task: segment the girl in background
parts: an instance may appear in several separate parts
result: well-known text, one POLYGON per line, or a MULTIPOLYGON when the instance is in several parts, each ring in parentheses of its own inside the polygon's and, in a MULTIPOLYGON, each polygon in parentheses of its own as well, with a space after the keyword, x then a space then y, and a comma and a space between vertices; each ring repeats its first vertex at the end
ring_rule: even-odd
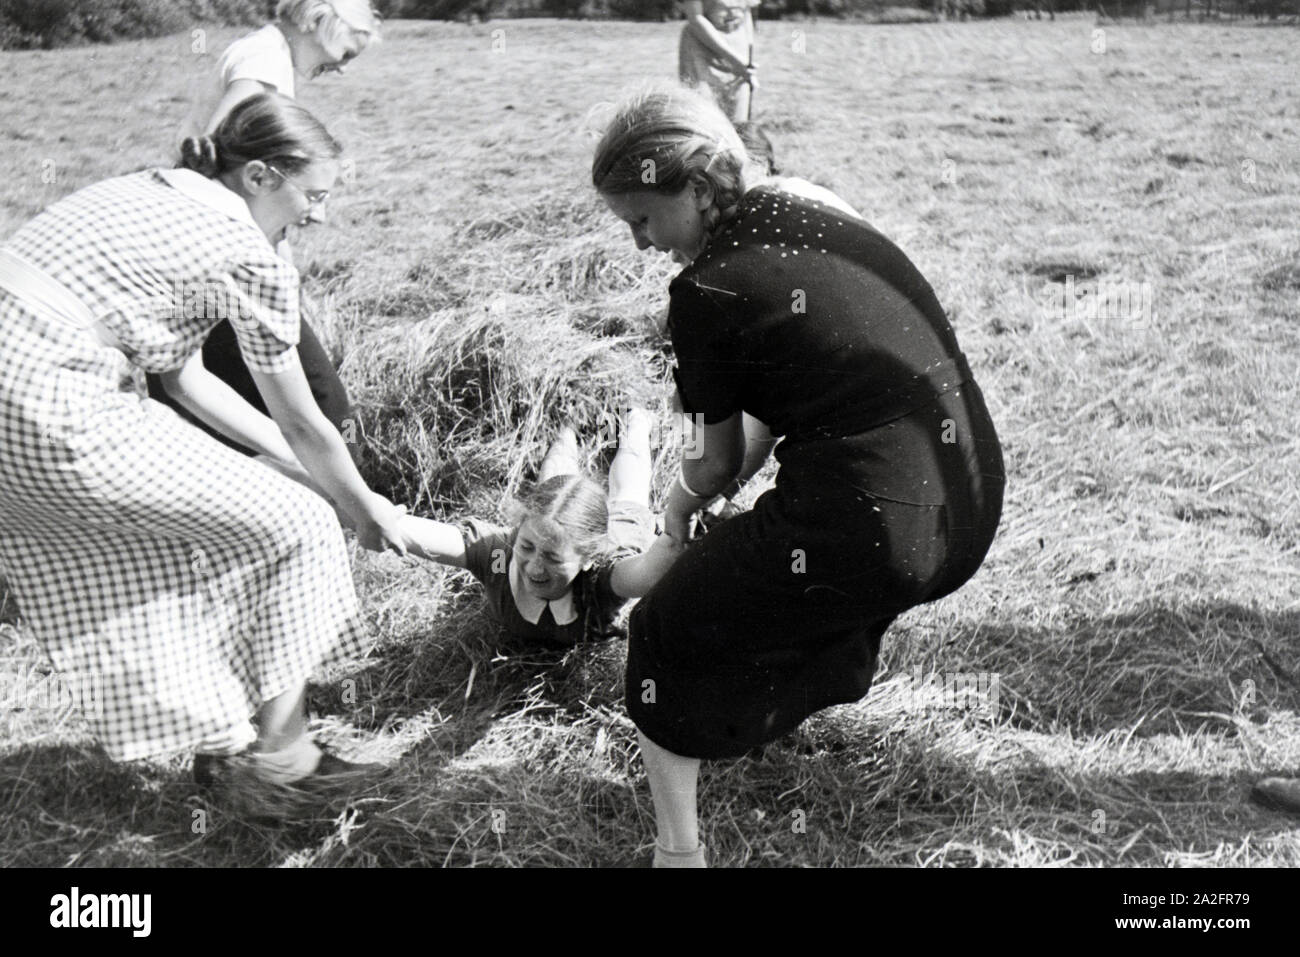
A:
POLYGON ((471 572, 485 587, 485 599, 490 616, 512 637, 531 645, 567 648, 581 642, 617 636, 615 620, 627 600, 646 593, 682 551, 668 536, 655 536, 650 507, 650 414, 636 408, 629 412, 610 471, 608 492, 579 472, 577 435, 566 425, 542 462, 536 486, 521 497, 521 513, 511 529, 468 518, 460 527, 407 515, 401 523, 409 553, 471 572))
MULTIPOLYGON (((368 0, 279 0, 277 20, 234 42, 225 50, 197 98, 182 131, 183 139, 211 134, 237 104, 254 95, 270 91, 293 99, 298 78, 312 80, 328 72, 343 73, 348 63, 379 38, 379 21, 368 0)), ((299 357, 313 397, 324 414, 343 435, 353 459, 357 457, 359 438, 358 425, 348 394, 302 308, 298 341, 299 357)), ((223 320, 214 327, 203 347, 204 361, 209 370, 259 411, 267 411, 240 351, 231 323, 223 320)), ((247 453, 251 452, 188 414, 168 395, 157 375, 147 377, 149 394, 225 444, 247 453)), ((321 203, 310 204, 300 225, 321 221, 324 212, 321 203)), ((286 240, 278 245, 280 255, 291 262, 292 254, 286 240)))
POLYGON ((749 64, 755 35, 751 9, 759 4, 754 0, 686 0, 682 5, 686 20, 679 43, 679 78, 686 86, 706 86, 723 111, 734 123, 748 119, 752 92, 756 85, 756 68, 749 64))
POLYGON ((669 331, 677 361, 675 376, 683 408, 699 420, 696 455, 684 458, 663 515, 666 535, 687 542, 695 515, 736 477, 744 461, 746 413, 778 436, 776 484, 748 511, 721 523, 684 553, 631 612, 625 706, 637 729, 658 824, 655 866, 705 866, 696 802, 699 760, 738 757, 787 733, 817 710, 860 699, 870 688, 881 638, 899 613, 957 590, 981 565, 999 523, 1004 479, 1000 447, 979 389, 931 287, 899 249, 863 221, 834 208, 769 188, 724 113, 692 91, 666 88, 637 95, 623 105, 597 145, 591 181, 611 211, 628 224, 637 247, 669 252, 686 265, 670 285, 669 331), (658 171, 652 184, 640 178, 647 161, 658 171))
POLYGON ((181 133, 182 139, 211 133, 235 104, 260 92, 275 92, 294 99, 298 78, 312 80, 328 72, 343 73, 348 63, 379 38, 379 21, 368 0, 280 0, 276 7, 277 20, 233 42, 222 54, 194 102, 181 133))

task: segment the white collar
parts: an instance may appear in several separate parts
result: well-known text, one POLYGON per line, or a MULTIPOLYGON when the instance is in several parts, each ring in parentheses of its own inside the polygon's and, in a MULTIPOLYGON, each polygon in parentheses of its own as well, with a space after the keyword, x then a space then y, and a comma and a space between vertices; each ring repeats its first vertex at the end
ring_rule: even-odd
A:
POLYGON ((542 613, 549 603, 552 615, 557 625, 566 625, 575 621, 578 616, 574 605, 572 588, 561 598, 549 601, 535 597, 527 592, 520 578, 517 563, 512 561, 509 566, 508 578, 512 595, 517 609, 525 620, 536 625, 540 619, 542 613))
POLYGON ((253 218, 247 204, 242 198, 219 181, 207 177, 193 170, 179 168, 158 170, 159 175, 169 184, 185 195, 231 218, 254 227, 265 238, 264 234, 253 218))

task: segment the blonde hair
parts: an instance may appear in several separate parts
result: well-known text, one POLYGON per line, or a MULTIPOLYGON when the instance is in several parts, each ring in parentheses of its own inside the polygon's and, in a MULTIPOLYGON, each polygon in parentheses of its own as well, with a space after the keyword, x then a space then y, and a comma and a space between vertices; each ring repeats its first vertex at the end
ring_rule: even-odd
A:
POLYGON ((361 49, 379 40, 379 17, 368 0, 280 0, 275 13, 279 20, 290 24, 306 33, 312 33, 324 45, 333 45, 341 39, 345 29, 357 35, 361 49))
POLYGON ((587 560, 604 555, 610 547, 607 538, 608 516, 606 492, 589 477, 577 474, 555 476, 527 491, 514 504, 514 529, 511 535, 512 542, 520 525, 531 518, 540 518, 553 524, 561 530, 569 544, 587 560))
POLYGON ((703 181, 713 189, 714 205, 707 213, 710 234, 733 214, 748 184, 762 177, 733 126, 716 104, 696 90, 677 85, 655 84, 627 96, 616 108, 614 116, 599 140, 592 163, 592 183, 599 193, 613 195, 648 191, 675 194, 694 182, 703 181))

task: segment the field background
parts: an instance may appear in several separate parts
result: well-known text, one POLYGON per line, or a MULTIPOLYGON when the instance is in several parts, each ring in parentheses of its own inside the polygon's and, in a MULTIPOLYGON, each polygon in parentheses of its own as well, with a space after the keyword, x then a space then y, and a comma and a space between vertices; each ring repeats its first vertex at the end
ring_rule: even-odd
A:
MULTIPOLYGON (((863 703, 826 711, 755 758, 706 767, 700 789, 705 835, 715 865, 1300 865, 1297 823, 1244 802, 1249 784, 1262 773, 1300 771, 1300 448, 1294 422, 1300 407, 1300 123, 1294 29, 1249 25, 1094 25, 1088 17, 882 27, 822 22, 764 25, 756 106, 787 169, 835 189, 904 249, 937 289, 996 417, 1010 474, 1002 532, 980 574, 955 596, 905 615, 887 637, 877 686, 863 703), (1043 287, 1069 276, 1151 284, 1155 316, 1148 321, 1048 313, 1043 287), (907 675, 959 672, 999 675, 1000 715, 917 707, 907 675)), ((349 180, 331 202, 331 224, 297 239, 300 263, 371 439, 365 471, 377 487, 424 514, 493 516, 534 467, 566 410, 582 420, 593 469, 609 454, 592 438, 607 412, 629 397, 665 400, 670 354, 654 333, 672 264, 639 252, 586 186, 594 106, 640 75, 674 74, 677 25, 495 20, 481 25, 399 22, 346 75, 304 86, 300 95, 349 146, 349 180)), ((0 865, 632 865, 648 860, 653 815, 620 693, 622 643, 582 649, 554 662, 504 652, 464 575, 402 558, 356 554, 356 583, 379 643, 374 656, 315 690, 318 730, 348 754, 392 764, 394 779, 338 815, 293 828, 255 827, 189 784, 188 759, 114 766, 99 754, 77 716, 5 702, 0 714, 0 865)), ((105 47, 1 54, 0 236, 82 184, 163 161, 194 82, 238 31, 220 29, 105 47)), ((42 665, 32 638, 14 623, 0 627, 8 687, 42 665)))

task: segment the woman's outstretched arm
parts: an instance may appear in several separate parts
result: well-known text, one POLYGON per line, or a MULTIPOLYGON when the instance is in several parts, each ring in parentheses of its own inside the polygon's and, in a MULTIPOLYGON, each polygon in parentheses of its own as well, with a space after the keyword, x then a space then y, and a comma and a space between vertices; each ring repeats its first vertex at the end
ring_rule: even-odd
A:
POLYGON ((766 424, 744 412, 743 423, 746 446, 742 464, 738 474, 709 506, 710 510, 722 510, 753 476, 757 474, 768 460, 777 441, 766 424))
POLYGON ((741 411, 718 423, 698 425, 695 432, 696 455, 682 457, 679 480, 673 483, 664 514, 664 531, 682 545, 689 540, 691 516, 705 507, 733 481, 741 471, 746 451, 746 436, 741 411))
POLYGON ((297 351, 292 350, 290 366, 282 372, 268 373, 250 367, 249 371, 271 415, 297 459, 335 505, 349 515, 363 547, 378 551, 392 549, 404 555, 405 547, 400 528, 401 513, 391 502, 370 490, 358 472, 342 436, 317 405, 297 357, 297 351))
POLYGON ((201 350, 195 352, 180 368, 161 373, 159 379, 166 393, 188 412, 223 435, 271 460, 280 470, 289 474, 302 468, 280 429, 271 418, 257 410, 225 382, 205 368, 201 350))
POLYGON ((644 553, 622 560, 615 564, 611 572, 610 586, 620 598, 638 598, 644 596, 662 577, 683 552, 685 547, 675 542, 667 533, 656 536, 651 545, 644 553))
POLYGON ((292 477, 304 470, 316 489, 322 492, 357 531, 364 548, 405 550, 398 527, 399 511, 383 497, 371 492, 357 471, 341 436, 316 404, 294 350, 290 367, 280 373, 266 373, 250 368, 250 373, 272 417, 263 415, 203 366, 201 352, 197 352, 179 369, 161 374, 162 387, 187 411, 222 434, 272 460, 279 469, 292 477))

